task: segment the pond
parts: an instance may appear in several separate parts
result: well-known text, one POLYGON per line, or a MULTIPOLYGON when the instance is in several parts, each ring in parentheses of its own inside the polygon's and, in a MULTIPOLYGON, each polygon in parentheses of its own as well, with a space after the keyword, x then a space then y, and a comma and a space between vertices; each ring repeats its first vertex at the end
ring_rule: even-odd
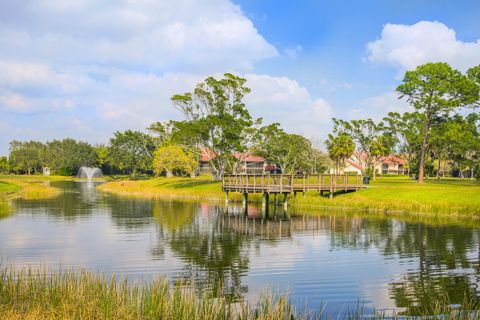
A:
POLYGON ((298 306, 319 310, 324 307, 328 314, 337 315, 357 308, 360 303, 367 312, 374 307, 381 310, 412 311, 418 306, 427 306, 447 295, 452 304, 461 303, 465 295, 476 300, 479 295, 480 271, 480 233, 478 229, 451 225, 431 225, 384 218, 376 218, 343 213, 325 212, 310 216, 304 212, 289 213, 278 207, 262 219, 261 209, 251 205, 247 218, 241 208, 206 202, 189 202, 133 199, 118 197, 97 192, 94 185, 83 182, 58 182, 54 185, 62 189, 62 195, 54 199, 38 201, 16 200, 15 214, 0 221, 0 263, 18 268, 25 266, 47 266, 55 268, 87 268, 95 271, 120 274, 133 278, 150 278, 154 275, 164 275, 171 279, 193 279, 199 287, 221 286, 224 294, 253 301, 265 290, 287 291, 298 306))

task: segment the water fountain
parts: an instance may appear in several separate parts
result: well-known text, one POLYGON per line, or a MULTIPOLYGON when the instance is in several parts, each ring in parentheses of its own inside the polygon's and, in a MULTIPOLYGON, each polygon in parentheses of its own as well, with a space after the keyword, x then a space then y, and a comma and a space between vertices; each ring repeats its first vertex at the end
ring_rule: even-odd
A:
POLYGON ((97 168, 89 167, 82 166, 79 170, 77 174, 77 177, 80 178, 85 178, 90 182, 91 182, 93 178, 99 177, 103 177, 103 173, 102 173, 101 169, 97 168))

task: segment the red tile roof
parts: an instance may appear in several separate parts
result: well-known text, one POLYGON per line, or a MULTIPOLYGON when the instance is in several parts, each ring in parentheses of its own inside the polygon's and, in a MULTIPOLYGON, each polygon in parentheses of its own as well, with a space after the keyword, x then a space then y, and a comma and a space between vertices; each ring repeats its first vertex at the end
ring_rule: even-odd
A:
POLYGON ((204 148, 200 151, 202 151, 200 158, 200 161, 208 162, 216 158, 217 154, 213 151, 207 148, 204 148))
POLYGON ((381 160, 383 164, 384 163, 386 164, 393 163, 397 163, 401 165, 404 165, 406 162, 406 160, 394 155, 389 155, 381 160))
POLYGON ((241 153, 235 153, 234 156, 235 158, 244 162, 263 162, 266 160, 262 157, 249 154, 241 153))
MULTIPOLYGON (((241 153, 235 153, 234 156, 237 159, 243 162, 263 162, 266 160, 262 157, 249 154, 241 153)), ((203 148, 202 151, 200 158, 200 161, 207 162, 211 161, 217 157, 217 154, 213 151, 207 148, 203 148)))

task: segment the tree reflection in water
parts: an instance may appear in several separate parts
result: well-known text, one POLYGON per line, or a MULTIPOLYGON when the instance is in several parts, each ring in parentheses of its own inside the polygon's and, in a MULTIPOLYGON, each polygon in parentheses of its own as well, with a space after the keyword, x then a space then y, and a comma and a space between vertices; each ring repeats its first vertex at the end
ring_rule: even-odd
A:
MULTIPOLYGON (((159 233, 162 239, 161 244, 165 242, 170 248, 185 264, 184 272, 180 277, 185 280, 194 280, 198 290, 211 290, 216 296, 220 295, 235 299, 241 298, 247 290, 246 286, 242 284, 241 280, 248 270, 249 260, 248 251, 242 250, 249 240, 245 236, 226 230, 220 222, 221 207, 207 204, 181 203, 169 202, 171 203, 159 203, 154 206, 154 216, 159 228, 159 233)), ((152 251, 153 255, 158 251, 158 247, 152 251)))

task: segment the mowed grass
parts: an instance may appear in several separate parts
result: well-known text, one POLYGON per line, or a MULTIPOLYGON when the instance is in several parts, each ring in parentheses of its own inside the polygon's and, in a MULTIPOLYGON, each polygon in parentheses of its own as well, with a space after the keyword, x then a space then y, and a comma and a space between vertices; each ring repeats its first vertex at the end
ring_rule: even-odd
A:
MULTIPOLYGON (((305 197, 298 193, 297 198, 289 197, 290 204, 297 208, 332 207, 346 209, 356 209, 379 212, 414 215, 419 214, 435 216, 446 215, 457 218, 480 219, 480 183, 476 180, 447 178, 443 179, 428 179, 425 184, 421 184, 404 176, 389 176, 387 177, 379 177, 364 190, 347 193, 337 193, 333 199, 321 195, 317 192, 309 192, 305 197)), ((207 176, 193 178, 157 178, 140 181, 129 181, 125 180, 108 182, 98 187, 102 191, 131 196, 160 198, 164 197, 203 200, 225 200, 225 194, 221 191, 221 182, 214 182, 207 176)), ((249 199, 253 202, 259 202, 262 198, 258 195, 252 195, 249 199)), ((230 194, 231 200, 240 200, 242 195, 236 194, 230 194)))
POLYGON ((425 184, 418 184, 418 182, 402 176, 403 177, 380 177, 369 185, 365 190, 337 195, 332 199, 327 199, 311 193, 306 198, 299 197, 293 202, 301 206, 332 206, 344 208, 354 208, 372 211, 382 211, 386 213, 393 213, 443 215, 476 219, 480 218, 480 183, 476 180, 464 180, 452 178, 427 180, 425 184))
POLYGON ((123 180, 107 182, 97 187, 97 189, 105 192, 128 196, 132 196, 146 198, 178 198, 198 200, 216 200, 225 199, 225 195, 222 191, 221 186, 221 182, 213 181, 211 177, 207 176, 200 176, 195 178, 179 177, 166 178, 162 177, 145 180, 123 180))

